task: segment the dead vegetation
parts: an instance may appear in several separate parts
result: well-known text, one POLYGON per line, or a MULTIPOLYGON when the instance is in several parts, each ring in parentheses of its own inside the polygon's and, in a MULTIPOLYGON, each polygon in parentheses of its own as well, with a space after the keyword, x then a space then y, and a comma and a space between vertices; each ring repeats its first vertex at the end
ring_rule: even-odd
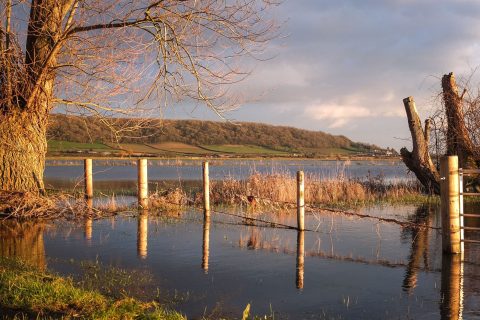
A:
MULTIPOLYGON (((421 193, 421 186, 414 182, 399 181, 395 182, 388 182, 380 176, 373 177, 363 180, 349 178, 341 172, 338 176, 327 178, 316 175, 307 175, 305 187, 305 202, 310 205, 360 205, 383 201, 405 202, 409 199, 418 200, 421 193)), ((27 219, 34 218, 46 218, 44 219, 90 217, 95 218, 114 215, 123 212, 131 212, 136 210, 136 201, 127 202, 118 201, 115 195, 102 198, 94 206, 92 200, 86 201, 81 197, 62 193, 44 196, 28 192, 12 192, 0 191, 0 216, 6 217, 27 219)), ((244 180, 238 180, 231 178, 219 181, 212 181, 210 197, 212 204, 232 206, 238 205, 247 207, 249 211, 272 210, 280 210, 296 207, 296 178, 288 173, 279 172, 270 174, 254 173, 244 180)), ((201 190, 189 190, 179 187, 162 190, 157 190, 149 196, 149 204, 151 209, 163 212, 179 212, 188 206, 203 207, 201 190)))
POLYGON ((46 196, 31 192, 16 192, 0 191, 0 218, 11 218, 27 220, 32 219, 49 219, 62 218, 75 219, 83 217, 88 217, 95 218, 109 216, 117 213, 122 209, 126 209, 116 205, 114 196, 104 204, 94 207, 91 201, 86 201, 82 198, 77 198, 68 194, 62 193, 46 196))
MULTIPOLYGON (((352 179, 340 173, 337 177, 327 178, 316 175, 310 175, 306 177, 305 190, 305 202, 312 204, 361 204, 371 202, 396 199, 400 201, 419 196, 421 192, 421 186, 415 182, 402 181, 388 182, 382 177, 370 177, 366 180, 352 179)), ((220 181, 212 181, 211 200, 215 204, 242 204, 263 207, 289 207, 296 206, 296 178, 288 173, 265 174, 255 173, 245 180, 236 180, 232 178, 220 181)))

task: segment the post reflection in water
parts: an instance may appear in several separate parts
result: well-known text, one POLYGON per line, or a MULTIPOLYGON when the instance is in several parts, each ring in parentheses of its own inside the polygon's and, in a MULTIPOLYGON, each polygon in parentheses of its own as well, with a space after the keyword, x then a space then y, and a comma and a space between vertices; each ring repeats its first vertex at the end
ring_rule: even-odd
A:
POLYGON ((463 289, 463 255, 459 254, 450 255, 444 254, 442 257, 442 266, 441 289, 441 295, 440 312, 442 320, 459 320, 463 318, 463 300, 464 296, 463 289))
POLYGON ((20 222, 12 220, 5 220, 0 223, 0 256, 3 257, 19 259, 33 266, 43 269, 46 267, 45 250, 43 234, 45 226, 43 223, 25 222, 20 222))
MULTIPOLYGON (((408 264, 402 286, 403 290, 412 295, 412 293, 417 284, 418 271, 421 269, 422 259, 424 268, 428 269, 429 264, 428 261, 429 235, 429 228, 417 228, 405 227, 402 232, 403 236, 407 237, 411 236, 411 241, 412 241, 408 264)), ((430 226, 432 209, 429 205, 425 205, 418 208, 413 216, 409 220, 414 223, 420 225, 430 226)))
POLYGON ((90 243, 92 239, 92 231, 93 219, 91 218, 87 218, 85 221, 84 229, 84 233, 85 239, 86 239, 88 243, 90 243))
POLYGON ((210 225, 210 216, 205 216, 204 220, 203 229, 203 243, 202 250, 203 248, 202 261, 202 269, 204 270, 205 274, 207 274, 209 269, 209 245, 210 225))
POLYGON ((92 230, 93 220, 92 215, 93 203, 93 199, 89 198, 90 199, 86 199, 87 213, 87 218, 85 219, 84 230, 84 236, 88 243, 90 244, 92 239, 92 230))
POLYGON ((304 285, 304 264, 305 250, 304 252, 305 231, 298 231, 297 236, 297 246, 296 267, 296 285, 297 289, 303 289, 304 285))
POLYGON ((147 258, 147 254, 148 232, 148 212, 146 211, 141 211, 138 217, 137 243, 137 251, 138 257, 142 259, 146 259, 147 258))

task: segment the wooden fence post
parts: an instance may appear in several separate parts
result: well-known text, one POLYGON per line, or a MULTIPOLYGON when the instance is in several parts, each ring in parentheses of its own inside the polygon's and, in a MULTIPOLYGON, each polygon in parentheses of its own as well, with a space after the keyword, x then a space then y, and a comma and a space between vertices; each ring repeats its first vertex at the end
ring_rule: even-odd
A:
POLYGON ((148 164, 147 159, 139 159, 137 163, 138 177, 138 203, 141 208, 146 209, 148 208, 148 170, 147 172, 148 164))
POLYGON ((298 230, 302 231, 305 230, 304 223, 304 213, 305 209, 304 192, 304 172, 302 171, 298 171, 297 174, 297 222, 298 230))
POLYGON ((442 247, 444 252, 454 254, 461 253, 460 220, 460 198, 459 181, 458 160, 458 156, 446 156, 441 158, 440 166, 441 186, 441 205, 442 227, 442 247))
POLYGON ((92 164, 92 159, 84 159, 84 170, 85 196, 86 199, 90 199, 93 198, 93 185, 92 164))
POLYGON ((205 217, 209 217, 210 215, 210 201, 209 194, 210 196, 209 179, 209 165, 207 161, 203 162, 203 192, 204 198, 203 196, 204 208, 204 213, 205 217))

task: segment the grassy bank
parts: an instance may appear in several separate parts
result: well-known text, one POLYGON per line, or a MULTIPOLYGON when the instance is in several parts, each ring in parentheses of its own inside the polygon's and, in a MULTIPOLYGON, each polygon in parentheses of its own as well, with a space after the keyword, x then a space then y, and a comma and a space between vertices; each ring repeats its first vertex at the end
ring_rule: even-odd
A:
POLYGON ((64 278, 36 269, 16 260, 5 258, 0 258, 0 306, 10 318, 25 319, 23 318, 54 319, 62 318, 67 319, 75 318, 88 319, 158 319, 173 320, 187 318, 176 312, 167 310, 154 302, 142 302, 133 298, 125 297, 116 300, 101 294, 97 291, 84 289, 75 285, 70 278, 64 278))

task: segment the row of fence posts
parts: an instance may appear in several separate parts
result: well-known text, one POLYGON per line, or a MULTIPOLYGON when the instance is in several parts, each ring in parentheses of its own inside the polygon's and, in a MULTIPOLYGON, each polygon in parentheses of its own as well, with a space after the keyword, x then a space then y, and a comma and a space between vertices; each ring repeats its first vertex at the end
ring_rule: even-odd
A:
MULTIPOLYGON (((141 210, 138 219, 137 251, 140 258, 144 259, 147 255, 147 250, 148 216, 146 212, 149 206, 148 199, 148 164, 147 159, 139 159, 137 162, 138 178, 138 205, 141 210)), ((303 171, 297 171, 297 230, 298 228, 297 241, 296 274, 296 287, 302 289, 304 285, 304 249, 305 225, 304 221, 305 211, 305 202, 304 198, 305 188, 305 181, 303 171)), ((209 163, 204 161, 202 165, 203 177, 203 203, 204 215, 202 257, 202 268, 207 274, 209 267, 209 258, 210 218, 211 213, 210 202, 209 163)), ((85 196, 90 207, 92 206, 93 190, 93 172, 92 159, 84 159, 85 196)), ((92 237, 92 220, 91 218, 86 221, 85 228, 85 237, 90 241, 92 237)))
MULTIPOLYGON (((460 224, 461 218, 460 213, 461 199, 460 201, 458 156, 448 156, 442 158, 440 163, 441 189, 442 238, 442 243, 443 251, 447 253, 461 253, 463 250, 463 241, 461 235, 462 229, 460 224)), ((148 196, 148 164, 147 159, 140 159, 137 161, 138 179, 138 204, 140 208, 147 209, 149 205, 148 196)), ((303 171, 297 171, 297 229, 301 231, 305 230, 305 179, 303 171)), ((203 196, 204 214, 205 218, 210 217, 211 210, 210 201, 209 163, 204 161, 202 165, 203 173, 203 196)), ((88 200, 93 198, 93 188, 92 159, 84 159, 85 196, 88 200)))
MULTIPOLYGON (((148 163, 147 159, 137 159, 138 181, 138 187, 137 194, 139 207, 143 209, 148 209, 149 205, 148 196, 148 163)), ((304 171, 297 171, 297 229, 301 231, 305 230, 304 218, 305 214, 305 202, 304 198, 305 190, 304 171)), ((204 161, 202 165, 203 173, 203 208, 205 217, 210 217, 211 210, 210 205, 210 193, 209 170, 209 163, 204 161)), ((84 175, 85 199, 93 199, 93 176, 92 169, 93 171, 92 159, 84 159, 84 175)))

